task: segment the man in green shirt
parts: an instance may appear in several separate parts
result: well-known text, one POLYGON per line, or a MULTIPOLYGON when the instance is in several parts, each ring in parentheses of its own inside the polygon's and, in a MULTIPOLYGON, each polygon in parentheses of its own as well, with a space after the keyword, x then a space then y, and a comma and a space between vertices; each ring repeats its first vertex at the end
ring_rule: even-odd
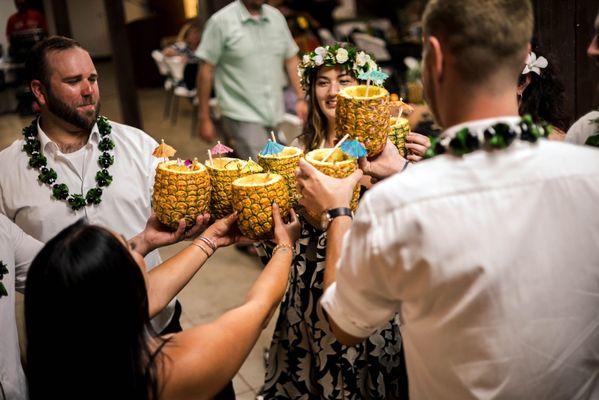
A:
POLYGON ((289 82, 297 94, 296 113, 302 120, 306 119, 308 106, 297 75, 298 50, 282 14, 273 7, 266 5, 264 0, 236 0, 213 15, 208 21, 196 54, 203 62, 198 74, 199 120, 199 136, 209 142, 215 138, 214 125, 210 118, 208 103, 213 81, 222 115, 222 128, 225 139, 241 158, 255 157, 268 139, 270 130, 275 130, 284 115, 283 89, 289 82))

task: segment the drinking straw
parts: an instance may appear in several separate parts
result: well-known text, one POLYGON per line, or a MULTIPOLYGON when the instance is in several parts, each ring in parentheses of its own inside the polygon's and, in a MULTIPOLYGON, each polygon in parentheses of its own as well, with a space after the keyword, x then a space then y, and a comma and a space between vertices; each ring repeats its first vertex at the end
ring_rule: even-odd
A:
POLYGON ((349 138, 349 134, 347 134, 332 148, 322 160, 322 162, 325 162, 334 152, 343 142, 349 138))

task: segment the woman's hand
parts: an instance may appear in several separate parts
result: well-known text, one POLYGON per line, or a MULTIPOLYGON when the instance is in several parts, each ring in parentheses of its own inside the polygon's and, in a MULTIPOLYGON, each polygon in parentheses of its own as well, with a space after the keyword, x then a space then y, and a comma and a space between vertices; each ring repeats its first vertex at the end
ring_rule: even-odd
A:
POLYGON ((274 231, 274 238, 273 242, 276 244, 285 244, 293 246, 299 238, 301 229, 300 224, 293 209, 290 210, 289 219, 289 223, 284 223, 281 217, 279 206, 274 202, 272 208, 273 209, 274 231))
POLYGON ((197 217, 194 225, 187 230, 185 219, 181 219, 176 230, 173 229, 161 223, 158 219, 155 214, 152 214, 146 224, 145 229, 133 238, 129 240, 130 245, 139 253, 145 257, 150 252, 158 248, 176 243, 182 240, 191 239, 195 237, 203 231, 206 227, 210 218, 209 214, 204 214, 197 217))
POLYGON ((242 236, 236 224, 238 213, 234 213, 216 221, 209 227, 205 231, 203 235, 214 242, 218 248, 225 247, 237 242, 242 236))
POLYGON ((411 132, 407 135, 406 142, 406 147, 408 151, 407 159, 412 162, 418 162, 422 160, 426 151, 430 146, 430 139, 426 136, 415 132, 411 132))

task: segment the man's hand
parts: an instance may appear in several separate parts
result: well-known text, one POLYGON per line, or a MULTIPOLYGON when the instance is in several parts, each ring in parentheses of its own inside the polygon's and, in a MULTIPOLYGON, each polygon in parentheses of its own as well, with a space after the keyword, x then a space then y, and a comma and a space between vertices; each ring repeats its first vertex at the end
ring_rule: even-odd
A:
POLYGON ((396 147, 391 141, 388 140, 382 153, 372 159, 362 158, 359 159, 359 164, 360 168, 365 174, 370 176, 377 180, 384 179, 402 170, 408 161, 400 155, 396 147))
POLYGON ((415 132, 411 132, 407 135, 406 142, 406 147, 409 152, 407 159, 411 162, 418 162, 422 160, 426 151, 430 146, 430 139, 426 136, 415 132))
POLYGON ((153 213, 148 220, 145 229, 129 241, 134 250, 144 256, 157 248, 173 244, 185 239, 189 239, 196 236, 205 229, 210 218, 209 214, 201 215, 197 217, 195 225, 186 230, 186 224, 184 219, 180 220, 177 229, 175 230, 161 223, 157 218, 153 213))
POLYGON ((198 134, 200 138, 207 142, 213 142, 216 138, 215 130, 213 122, 209 116, 203 117, 205 116, 200 116, 199 119, 198 130, 198 134))
POLYGON ((308 104, 307 100, 303 97, 297 97, 295 108, 296 114, 304 123, 307 121, 308 111, 308 104))
POLYGON ((359 168, 352 174, 346 178, 340 179, 328 176, 322 173, 310 164, 301 158, 299 164, 299 169, 296 173, 297 177, 297 185, 298 191, 302 196, 300 200, 301 205, 319 215, 329 209, 341 207, 349 207, 354 189, 363 174, 359 168))

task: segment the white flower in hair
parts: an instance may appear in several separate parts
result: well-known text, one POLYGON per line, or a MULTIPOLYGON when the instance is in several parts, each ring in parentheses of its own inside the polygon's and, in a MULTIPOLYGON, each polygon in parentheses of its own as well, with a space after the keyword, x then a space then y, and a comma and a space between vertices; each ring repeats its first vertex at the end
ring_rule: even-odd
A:
POLYGON ((369 61, 370 61, 370 56, 364 52, 362 51, 361 51, 357 54, 356 58, 356 62, 357 66, 362 67, 369 61))
POLYGON ((321 46, 319 46, 314 50, 315 54, 320 56, 324 58, 324 57, 327 53, 327 48, 325 48, 321 46))
POLYGON ((536 54, 532 51, 527 58, 526 64, 522 73, 523 76, 531 72, 541 75, 541 69, 548 67, 548 62, 546 58, 542 56, 537 58, 536 54))
POLYGON ((322 55, 317 54, 314 58, 314 61, 316 66, 320 66, 324 63, 324 59, 322 55))
POLYGON ((308 64, 310 61, 310 55, 308 54, 304 54, 302 60, 302 61, 304 64, 308 64))
POLYGON ((348 52, 347 50, 343 48, 339 48, 337 51, 336 56, 336 61, 340 64, 342 64, 346 62, 349 58, 348 52))

